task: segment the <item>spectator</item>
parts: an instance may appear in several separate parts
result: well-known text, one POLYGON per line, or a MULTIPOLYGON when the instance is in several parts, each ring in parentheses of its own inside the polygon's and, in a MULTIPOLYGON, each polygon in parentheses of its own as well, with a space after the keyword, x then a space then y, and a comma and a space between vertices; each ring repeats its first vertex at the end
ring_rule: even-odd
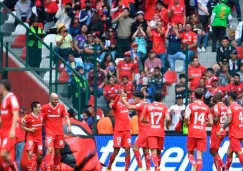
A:
POLYGON ((208 68, 206 74, 206 81, 205 82, 206 88, 211 88, 212 86, 211 87, 212 81, 213 77, 214 79, 215 74, 214 70, 212 68, 208 68))
POLYGON ((127 100, 128 100, 132 99, 134 88, 133 84, 130 80, 129 82, 128 76, 123 76, 122 78, 122 82, 120 84, 120 89, 121 89, 125 90, 123 91, 126 92, 127 96, 127 100))
POLYGON ((145 0, 145 17, 144 15, 145 19, 145 20, 149 21, 152 20, 153 15, 155 10, 156 2, 158 1, 154 0, 145 0))
POLYGON ((184 97, 181 95, 177 95, 176 98, 176 104, 171 106, 169 109, 169 112, 172 119, 171 129, 174 130, 175 130, 175 128, 180 119, 181 115, 181 113, 184 109, 185 111, 185 104, 184 106, 183 101, 184 97))
POLYGON ((91 70, 88 75, 88 79, 89 83, 90 93, 93 94, 94 92, 94 86, 97 86, 97 95, 98 97, 102 96, 103 92, 105 77, 105 75, 103 71, 101 71, 100 66, 99 62, 98 64, 97 62, 97 73, 94 73, 94 70, 91 70), (97 74, 97 82, 96 84, 98 85, 95 85, 94 79, 94 75, 97 74))
POLYGON ((107 52, 109 53, 106 53, 106 54, 103 61, 101 63, 101 69, 102 69, 106 72, 110 71, 109 70, 109 64, 111 61, 114 65, 111 66, 114 66, 114 68, 112 68, 112 70, 115 69, 115 63, 112 57, 111 53, 107 52))
POLYGON ((219 85, 219 78, 215 76, 214 76, 211 83, 212 83, 212 87, 208 89, 205 95, 205 99, 208 100, 209 100, 217 93, 221 93, 223 96, 224 98, 224 96, 226 93, 225 94, 225 89, 224 87, 219 85))
POLYGON ((156 10, 158 10, 154 13, 158 12, 159 16, 160 19, 161 17, 161 19, 165 26, 166 25, 167 25, 169 21, 168 16, 168 10, 165 6, 164 8, 165 4, 165 2, 163 1, 157 1, 156 4, 156 10))
POLYGON ((124 60, 119 61, 117 65, 116 70, 117 77, 119 81, 122 81, 124 76, 127 76, 129 80, 129 81, 133 81, 134 79, 134 64, 131 59, 131 53, 129 51, 124 53, 124 60))
POLYGON ((191 61, 193 57, 197 56, 197 36, 192 30, 192 25, 189 23, 187 23, 185 28, 185 32, 182 35, 182 42, 185 48, 187 43, 188 46, 188 61, 191 61))
POLYGON ((145 62, 144 69, 147 76, 152 76, 154 72, 154 68, 157 67, 161 68, 162 67, 161 60, 157 58, 155 58, 156 56, 156 52, 155 54, 154 50, 150 50, 149 57, 149 58, 145 60, 145 62))
POLYGON ((166 85, 165 84, 166 80, 161 72, 159 67, 156 67, 154 70, 154 75, 152 77, 151 82, 151 86, 152 86, 154 90, 152 91, 156 92, 157 91, 161 91, 163 96, 165 96, 167 93, 166 85))
POLYGON ((78 54, 76 55, 80 55, 84 54, 84 46, 86 42, 87 38, 87 33, 88 29, 87 25, 82 25, 81 29, 81 33, 77 35, 76 34, 75 40, 74 47, 78 54))
POLYGON ((43 31, 38 25, 38 18, 34 18, 32 25, 30 28, 30 30, 33 32, 29 32, 28 37, 28 62, 29 66, 35 68, 39 68, 42 58, 42 43, 38 40, 36 36, 40 37, 38 38, 43 38, 45 37, 45 33, 43 31))
POLYGON ((135 42, 134 41, 131 45, 131 51, 130 49, 131 58, 134 64, 133 67, 134 76, 134 80, 132 80, 136 82, 140 77, 140 71, 142 71, 143 70, 141 56, 140 58, 140 53, 137 52, 138 48, 138 44, 135 42))
POLYGON ((198 8, 199 20, 203 27, 202 30, 205 31, 209 29, 207 29, 208 25, 209 17, 210 15, 208 10, 207 5, 209 1, 210 0, 198 0, 198 8))
POLYGON ((78 66, 82 66, 80 67, 84 68, 84 65, 82 59, 78 58, 74 58, 73 54, 71 53, 69 53, 68 56, 68 60, 67 62, 68 66, 66 66, 66 70, 69 76, 69 78, 68 82, 70 83, 72 80, 72 76, 75 76, 75 73, 72 72, 71 68, 74 69, 78 68, 76 67, 78 66), (69 66, 71 67, 68 67, 69 66))
POLYGON ((193 58, 191 63, 188 68, 188 75, 190 83, 190 87, 189 87, 192 91, 199 86, 199 81, 203 76, 204 78, 205 71, 206 73, 206 69, 203 65, 202 66, 199 62, 198 58, 193 58))
POLYGON ((115 99, 117 96, 119 92, 118 92, 120 87, 118 83, 117 85, 116 82, 114 81, 116 81, 114 77, 110 77, 109 82, 107 85, 105 85, 103 93, 103 95, 107 103, 107 107, 111 101, 111 100, 115 100, 115 99))
POLYGON ((241 14, 241 7, 239 3, 239 0, 228 0, 227 5, 231 8, 235 7, 238 21, 241 22, 242 21, 241 14))
MULTIPOLYGON (((23 22, 29 23, 30 25, 30 20, 32 15, 31 2, 30 0, 18 0, 18 2, 16 4, 16 16, 23 22)), ((17 26, 19 22, 18 21, 16 18, 14 25, 17 26)))
POLYGON ((174 0, 174 5, 172 5, 168 11, 168 15, 171 22, 172 23, 176 24, 181 23, 182 23, 184 27, 186 23, 185 7, 180 4, 179 5, 179 0, 174 0))
POLYGON ((175 85, 175 90, 176 96, 178 95, 182 95, 180 96, 185 97, 186 93, 186 84, 185 86, 186 82, 186 75, 184 74, 180 74, 179 77, 179 83, 175 85))
MULTIPOLYGON (((116 30, 115 32, 114 28, 110 27, 107 32, 106 35, 105 46, 112 55, 112 58, 115 59, 117 53, 116 48, 117 39, 116 30)), ((106 52, 104 52, 103 51, 102 56, 105 56, 106 52)), ((101 58, 102 60, 102 57, 101 58)))
POLYGON ((64 23, 60 23, 57 27, 57 31, 58 33, 56 37, 56 45, 55 50, 58 54, 59 55, 64 58, 65 61, 67 61, 68 54, 71 52, 72 52, 73 44, 72 36, 69 34, 68 33, 67 29, 64 23))
POLYGON ((147 102, 152 103, 153 101, 153 97, 155 90, 154 92, 154 88, 153 85, 149 83, 149 81, 147 77, 144 77, 142 80, 142 85, 140 88, 139 86, 137 90, 143 92, 144 95, 147 102))
POLYGON ((91 130, 93 130, 93 119, 91 115, 91 113, 88 109, 84 109, 81 115, 81 117, 88 125, 91 130))
POLYGON ((161 21, 160 15, 158 11, 154 11, 156 12, 153 14, 153 19, 149 21, 147 21, 149 27, 153 28, 156 27, 157 23, 157 22, 161 21))
POLYGON ((86 94, 85 92, 88 86, 85 81, 86 80, 87 80, 85 76, 84 75, 84 71, 83 66, 79 65, 77 66, 76 66, 75 70, 79 73, 82 78, 83 79, 81 79, 74 74, 72 74, 71 79, 71 84, 69 86, 69 97, 72 97, 72 103, 75 109, 78 110, 79 105, 81 109, 84 109, 85 105, 85 100, 86 94), (80 105, 79 102, 79 97, 81 101, 80 100, 80 105))
POLYGON ((240 22, 237 27, 235 31, 235 41, 237 42, 237 46, 242 46, 243 44, 242 45, 243 38, 242 40, 243 36, 243 22, 240 22))
POLYGON ((107 113, 106 111, 104 117, 103 117, 98 121, 97 125, 97 129, 99 134, 113 134, 114 120, 113 113, 112 115, 112 110, 110 109, 108 109, 107 113))
POLYGON ((88 26, 90 24, 92 16, 93 16, 93 14, 96 10, 92 8, 91 7, 91 1, 89 0, 85 0, 85 9, 81 10, 81 11, 79 15, 79 21, 81 25, 82 27, 82 25, 86 25, 88 26))
POLYGON ((221 65, 220 69, 216 74, 217 77, 219 77, 219 85, 224 86, 226 86, 228 83, 231 77, 229 73, 229 69, 228 64, 226 59, 223 59, 222 63, 222 67, 221 65))
POLYGON ((123 0, 118 0, 118 5, 117 3, 118 6, 114 8, 111 9, 111 14, 113 19, 118 17, 119 15, 123 13, 123 9, 126 7, 123 5, 123 0))
POLYGON ((242 95, 243 88, 242 83, 240 81, 240 76, 239 74, 235 74, 234 77, 234 83, 230 83, 226 86, 225 90, 228 92, 233 91, 237 93, 237 103, 241 104, 240 103, 241 99, 243 94, 242 95))
POLYGON ((132 24, 134 21, 133 19, 129 17, 130 11, 128 8, 124 8, 123 14, 122 12, 118 17, 117 17, 112 20, 113 25, 114 24, 117 23, 118 27, 118 37, 117 44, 118 56, 121 57, 124 52, 129 50, 130 46, 129 47, 130 43, 129 39, 131 35, 131 28, 132 24))
POLYGON ((167 50, 169 65, 170 65, 170 69, 171 71, 175 71, 175 61, 178 60, 182 60, 184 61, 183 72, 185 69, 186 61, 186 57, 184 53, 182 52, 181 45, 181 36, 178 29, 178 25, 168 26, 166 33, 165 34, 165 38, 169 39, 168 40, 168 46, 167 50))
POLYGON ((183 134, 188 134, 188 128, 185 123, 184 120, 185 114, 185 110, 182 110, 181 113, 181 115, 178 122, 175 127, 175 131, 180 132, 181 130, 183 134))
POLYGON ((216 6, 220 3, 219 2, 218 0, 209 0, 207 4, 207 10, 208 8, 209 16, 213 15, 212 14, 212 12, 215 7, 216 6))
MULTIPOLYGON (((205 82, 205 79, 203 78, 202 77, 199 81, 199 86, 197 88, 201 89, 203 93, 203 95, 204 95, 206 94, 207 90, 205 82)), ((204 97, 204 96, 203 96, 203 97, 204 97)))
POLYGON ((109 70, 106 72, 106 80, 109 80, 110 77, 114 77, 116 82, 118 82, 119 81, 117 77, 115 76, 117 75, 116 72, 115 64, 113 62, 109 62, 108 65, 109 70))
POLYGON ((166 33, 165 27, 162 26, 162 22, 160 21, 158 21, 156 25, 156 27, 150 28, 152 27, 148 27, 147 31, 148 37, 152 39, 152 44, 153 50, 160 59, 161 59, 162 67, 161 69, 164 71, 166 71, 166 61, 165 38, 165 31, 166 33))
POLYGON ((221 48, 220 46, 217 50, 217 54, 216 59, 217 62, 221 67, 222 63, 221 61, 224 59, 226 59, 227 64, 228 63, 230 58, 230 54, 236 49, 231 45, 230 46, 229 41, 228 37, 224 37, 223 39, 222 37, 221 44, 221 48))
POLYGON ((136 14, 136 19, 133 23, 131 27, 131 32, 132 36, 138 29, 138 28, 142 28, 140 29, 146 31, 147 29, 147 23, 145 19, 144 21, 144 12, 142 11, 138 11, 136 14))
POLYGON ((212 52, 216 52, 216 48, 217 40, 220 40, 225 36, 227 24, 228 21, 232 20, 231 11, 231 9, 225 4, 226 2, 226 0, 221 0, 221 3, 214 8, 212 12, 211 18, 212 32, 213 30, 212 37, 212 52))
MULTIPOLYGON (((75 36, 79 34, 80 34, 80 30, 81 26, 79 22, 79 16, 81 8, 80 2, 78 1, 76 1, 74 6, 73 9, 73 14, 71 16, 71 23, 69 28, 68 31, 70 35, 75 36)), ((82 30, 81 28, 81 32, 82 34, 82 30)))
POLYGON ((240 71, 236 72, 236 73, 240 75, 240 82, 243 83, 243 63, 241 61, 240 66, 240 71))
POLYGON ((229 72, 231 76, 234 76, 237 71, 239 71, 240 67, 240 61, 237 57, 237 51, 235 48, 231 53, 230 57, 231 57, 229 60, 229 72))

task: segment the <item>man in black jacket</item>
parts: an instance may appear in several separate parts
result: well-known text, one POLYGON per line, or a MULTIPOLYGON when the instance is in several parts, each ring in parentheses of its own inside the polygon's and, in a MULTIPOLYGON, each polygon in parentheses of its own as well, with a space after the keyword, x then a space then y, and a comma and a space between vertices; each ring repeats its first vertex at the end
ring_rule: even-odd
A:
POLYGON ((147 23, 145 19, 144 21, 144 13, 143 11, 139 11, 136 13, 137 19, 132 25, 131 28, 131 35, 132 35, 137 31, 138 27, 139 27, 141 26, 144 32, 145 31, 146 33, 147 27, 147 23))

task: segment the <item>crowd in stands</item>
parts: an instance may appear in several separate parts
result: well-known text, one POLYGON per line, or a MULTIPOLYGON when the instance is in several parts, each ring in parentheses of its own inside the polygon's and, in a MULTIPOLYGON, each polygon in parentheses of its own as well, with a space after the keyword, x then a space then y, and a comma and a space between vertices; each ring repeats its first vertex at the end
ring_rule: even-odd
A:
MULTIPOLYGON (((167 91, 165 73, 175 71, 175 60, 184 60, 183 69, 179 75, 179 81, 175 86, 175 105, 170 107, 173 122, 172 126, 174 130, 177 123, 182 119, 181 113, 185 108, 184 101, 185 101, 187 78, 189 89, 202 88, 205 93, 204 100, 209 105, 213 105, 212 97, 217 91, 225 95, 227 91, 238 91, 238 102, 241 103, 243 84, 243 63, 241 53, 243 39, 240 4, 238 0, 121 0, 17 0, 5 0, 5 4, 10 8, 16 10, 16 14, 22 21, 31 24, 36 34, 41 38, 49 34, 56 34, 56 44, 55 51, 74 69, 81 75, 83 79, 87 79, 88 85, 77 77, 70 68, 66 67, 69 78, 69 95, 72 99, 74 108, 80 105, 85 109, 82 115, 92 129, 93 125, 92 117, 94 112, 92 104, 89 107, 77 103, 77 93, 84 95, 87 87, 92 96, 94 92, 94 76, 97 74, 97 93, 98 97, 104 96, 108 109, 110 104, 115 98, 121 88, 127 92, 128 100, 132 102, 132 95, 135 90, 143 91, 147 101, 153 102, 153 92, 160 90, 166 97, 167 91), (211 68, 207 68, 200 64, 198 55, 207 51, 216 52, 216 59, 211 68), (233 5, 235 8, 239 24, 235 32, 235 38, 225 32, 232 29, 231 23, 233 5), (188 76, 184 74, 188 60, 188 76), (39 30, 39 24, 34 25, 37 21, 44 26, 39 30), (97 68, 97 73, 93 71, 95 64, 97 68), (93 62, 97 57, 97 63, 93 62), (208 47, 211 42, 212 46, 208 47), (82 88, 77 87, 77 84, 82 88)), ((29 39, 34 42, 28 46, 37 50, 28 52, 41 53, 38 41, 29 34, 29 39)), ((105 116, 112 118, 111 110, 106 110, 105 116)), ((39 61, 32 65, 38 67, 39 61)), ((31 60, 36 61, 36 56, 31 60)), ((192 93, 189 98, 194 98, 192 93)), ((131 115, 137 116, 133 112, 131 115)), ((103 126, 98 124, 98 128, 103 126)), ((114 122, 111 118, 110 123, 114 122)))

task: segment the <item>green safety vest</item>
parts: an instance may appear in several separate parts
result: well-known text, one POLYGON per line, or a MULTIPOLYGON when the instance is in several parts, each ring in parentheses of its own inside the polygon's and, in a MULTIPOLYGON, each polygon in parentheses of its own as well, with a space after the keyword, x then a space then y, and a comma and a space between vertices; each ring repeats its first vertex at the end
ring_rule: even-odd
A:
POLYGON ((182 130, 183 134, 188 134, 188 129, 185 124, 184 121, 182 125, 182 130))
MULTIPOLYGON (((76 83, 79 83, 80 88, 86 88, 87 86, 86 86, 86 82, 83 82, 83 84, 81 83, 80 79, 77 76, 72 77, 74 78, 76 83), (83 85, 84 84, 84 85, 83 85)), ((79 92, 75 92, 75 97, 78 97, 80 93, 79 92)))
MULTIPOLYGON (((34 47, 33 46, 35 42, 35 40, 29 40, 28 42, 28 46, 30 47, 34 47)), ((28 34, 31 35, 33 35, 31 34, 36 33, 36 31, 32 25, 30 28, 32 32, 28 34)), ((38 39, 38 47, 39 49, 42 48, 42 44, 38 39)), ((43 33, 42 29, 38 27, 38 34, 42 34, 43 33)))
POLYGON ((228 16, 231 14, 231 10, 226 4, 222 3, 218 5, 213 9, 213 11, 216 15, 212 24, 212 26, 218 26, 227 27, 228 16))

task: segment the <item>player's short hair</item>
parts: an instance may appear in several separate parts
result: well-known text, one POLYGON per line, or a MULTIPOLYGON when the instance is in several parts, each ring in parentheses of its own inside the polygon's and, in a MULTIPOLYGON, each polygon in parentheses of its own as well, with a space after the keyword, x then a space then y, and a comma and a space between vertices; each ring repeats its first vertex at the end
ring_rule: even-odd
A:
POLYGON ((7 91, 11 91, 11 84, 9 80, 4 79, 0 81, 0 84, 4 86, 4 87, 7 91))
POLYGON ((235 91, 231 91, 227 93, 227 96, 231 97, 235 102, 237 98, 237 93, 235 91))
POLYGON ((213 68, 208 68, 207 71, 208 72, 212 73, 213 75, 214 73, 214 72, 213 68))
POLYGON ((137 97, 141 99, 144 99, 144 94, 140 91, 135 91, 133 94, 134 97, 137 97))
POLYGON ((194 91, 195 97, 197 99, 201 99, 203 97, 203 93, 202 89, 198 88, 197 87, 194 91))
POLYGON ((223 96, 222 93, 218 92, 214 94, 214 98, 219 101, 222 101, 223 96))
POLYGON ((154 100, 158 102, 161 102, 163 98, 162 92, 160 91, 156 91, 154 94, 154 100))
POLYGON ((128 79, 128 76, 123 76, 122 79, 125 79, 123 78, 128 79))
POLYGON ((39 104, 41 103, 37 101, 33 101, 31 104, 31 109, 33 112, 34 108, 36 108, 38 104, 39 104))
POLYGON ((237 72, 236 74, 235 72, 234 77, 240 77, 240 76, 237 72))

